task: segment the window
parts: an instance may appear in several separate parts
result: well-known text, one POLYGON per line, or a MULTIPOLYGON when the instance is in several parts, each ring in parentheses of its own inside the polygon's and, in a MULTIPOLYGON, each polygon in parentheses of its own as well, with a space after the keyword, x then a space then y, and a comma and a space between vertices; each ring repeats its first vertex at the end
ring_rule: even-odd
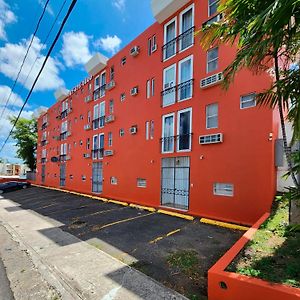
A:
POLYGON ((193 56, 189 56, 179 62, 179 74, 178 95, 178 101, 186 100, 191 98, 193 93, 193 56))
POLYGON ((162 94, 163 96, 163 107, 170 105, 174 103, 175 103, 176 95, 176 91, 175 93, 176 87, 176 64, 173 64, 173 65, 165 69, 164 68, 163 79, 163 89, 164 89, 162 94))
POLYGON ((87 138, 86 143, 86 150, 89 150, 90 148, 90 138, 87 138))
POLYGON ((218 47, 212 49, 208 51, 207 52, 207 73, 209 73, 218 69, 218 47))
POLYGON ((110 177, 110 183, 113 185, 117 185, 118 183, 118 181, 116 177, 110 177))
POLYGON ((157 49, 157 42, 156 35, 152 36, 152 37, 148 39, 148 55, 151 56, 153 52, 154 53, 157 49))
POLYGON ((119 131, 120 138, 121 137, 125 136, 124 135, 124 129, 121 128, 119 131))
POLYGON ((123 67, 126 63, 126 57, 123 57, 121 60, 121 64, 123 67))
POLYGON ((94 90, 98 89, 100 86, 100 76, 97 76, 94 81, 94 90))
POLYGON ((150 123, 150 139, 153 139, 154 137, 154 120, 151 120, 150 123))
POLYGON ((150 96, 151 85, 151 81, 149 80, 147 80, 146 87, 146 95, 147 99, 149 99, 151 95, 150 96))
POLYGON ((218 104, 214 103, 216 104, 211 104, 206 106, 206 128, 209 129, 218 128, 218 104))
POLYGON ((114 80, 115 70, 114 71, 114 66, 111 66, 110 71, 110 81, 114 80))
POLYGON ((241 96, 240 101, 240 108, 243 109, 253 107, 257 106, 256 105, 256 99, 255 101, 256 94, 254 93, 252 93, 247 95, 241 96))
POLYGON ((92 122, 91 121, 91 111, 88 111, 87 118, 88 123, 92 122))
POLYGON ((61 124, 61 133, 63 133, 67 132, 68 128, 68 123, 69 122, 65 121, 61 124))
POLYGON ((214 183, 213 188, 213 193, 214 195, 225 196, 233 196, 234 194, 234 188, 233 184, 221 183, 214 183))
POLYGON ((101 78, 100 93, 100 98, 104 97, 105 95, 106 79, 106 72, 104 72, 101 74, 101 78))
POLYGON ((105 101, 104 101, 100 103, 99 108, 99 119, 100 117, 99 124, 99 128, 103 128, 105 124, 105 101))
POLYGON ((180 49, 181 51, 193 45, 194 41, 194 4, 183 11, 180 15, 180 41, 179 39, 180 45, 180 49))
POLYGON ((208 0, 209 9, 208 10, 208 15, 211 16, 217 13, 218 4, 219 0, 208 0))
POLYGON ((147 186, 147 182, 146 179, 138 178, 137 179, 137 187, 144 188, 148 187, 147 186))
POLYGON ((113 143, 113 137, 112 132, 109 132, 108 135, 108 146, 111 147, 112 147, 113 143))
POLYGON ((112 98, 109 102, 109 114, 113 114, 114 112, 114 101, 112 98))
POLYGON ((176 34, 177 36, 176 29, 176 18, 174 18, 164 26, 164 39, 163 54, 164 60, 168 59, 172 57, 176 54, 176 34))
POLYGON ((99 134, 99 149, 104 149, 104 134, 99 134))
POLYGON ((163 116, 162 133, 162 152, 165 153, 170 153, 174 151, 174 113, 172 114, 163 116))
POLYGON ((99 108, 98 104, 94 106, 93 122, 93 128, 94 130, 99 128, 99 124, 98 119, 99 121, 99 110, 98 106, 99 108))
POLYGON ((123 93, 120 95, 120 99, 122 102, 125 101, 126 96, 125 93, 123 93))
POLYGON ((148 121, 146 121, 145 126, 145 136, 146 140, 149 140, 149 136, 150 126, 150 122, 148 121))
POLYGON ((177 128, 177 151, 187 151, 191 150, 191 141, 192 117, 192 110, 193 109, 189 108, 178 112, 178 116, 177 121, 178 121, 177 128))

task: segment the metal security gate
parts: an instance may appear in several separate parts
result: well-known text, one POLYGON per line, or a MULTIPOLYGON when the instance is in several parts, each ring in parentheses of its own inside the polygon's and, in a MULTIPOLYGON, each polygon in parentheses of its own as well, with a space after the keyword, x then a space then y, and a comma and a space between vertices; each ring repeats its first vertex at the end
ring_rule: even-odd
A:
POLYGON ((103 167, 102 162, 94 162, 92 168, 92 192, 97 193, 102 193, 103 189, 103 167))
POLYGON ((161 181, 161 205, 181 209, 187 210, 189 207, 189 198, 190 176, 190 157, 178 157, 174 158, 162 158, 161 181))
POLYGON ((42 183, 45 183, 45 177, 46 171, 45 167, 47 166, 43 165, 42 164, 41 175, 41 179, 42 183))
POLYGON ((60 186, 65 186, 66 178, 66 164, 64 163, 63 162, 60 166, 60 186))

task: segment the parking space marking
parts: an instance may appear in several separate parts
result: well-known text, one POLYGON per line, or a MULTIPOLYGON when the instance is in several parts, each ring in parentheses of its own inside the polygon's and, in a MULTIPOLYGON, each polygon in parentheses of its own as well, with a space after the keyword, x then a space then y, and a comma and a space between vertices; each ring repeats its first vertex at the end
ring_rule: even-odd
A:
POLYGON ((118 207, 120 208, 109 209, 109 210, 100 211, 93 213, 81 216, 80 217, 80 218, 84 218, 88 217, 102 214, 118 210, 126 209, 126 207, 120 207, 122 208, 118 207))
POLYGON ((92 231, 96 231, 109 227, 123 223, 134 220, 141 218, 143 218, 154 214, 157 212, 153 212, 151 213, 139 216, 129 218, 113 222, 99 227, 96 227, 100 225, 93 225, 92 227, 92 231))
POLYGON ((57 205, 59 205, 59 203, 54 203, 47 205, 35 208, 34 209, 34 210, 38 210, 43 209, 57 205))
POLYGON ((177 233, 181 231, 181 229, 177 229, 175 230, 170 232, 162 236, 158 237, 153 240, 150 241, 149 244, 153 244, 156 243, 161 240, 177 233))
POLYGON ((88 207, 88 205, 82 205, 78 207, 67 208, 69 209, 60 210, 52 212, 50 212, 47 216, 58 213, 63 213, 69 211, 81 209, 88 207))

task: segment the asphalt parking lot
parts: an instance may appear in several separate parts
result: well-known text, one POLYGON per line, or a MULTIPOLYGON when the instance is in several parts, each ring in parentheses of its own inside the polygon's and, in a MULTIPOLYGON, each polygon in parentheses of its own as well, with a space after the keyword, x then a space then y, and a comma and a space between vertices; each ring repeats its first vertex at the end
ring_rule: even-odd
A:
MULTIPOLYGON (((20 208, 29 209, 45 217, 52 219, 61 223, 60 228, 69 233, 143 272, 167 286, 185 295, 191 299, 203 299, 207 293, 207 271, 245 232, 217 227, 200 223, 198 219, 191 221, 161 214, 105 202, 62 192, 40 188, 33 187, 29 189, 11 192, 4 194, 5 198, 20 204, 20 208)), ((50 230, 41 233, 54 240, 50 230)))

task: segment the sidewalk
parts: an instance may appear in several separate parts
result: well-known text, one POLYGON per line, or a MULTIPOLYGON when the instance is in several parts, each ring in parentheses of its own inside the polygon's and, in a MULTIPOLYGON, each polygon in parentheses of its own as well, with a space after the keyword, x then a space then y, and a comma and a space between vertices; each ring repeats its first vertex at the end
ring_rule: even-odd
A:
POLYGON ((32 211, 19 208, 17 204, 9 200, 0 197, 0 221, 13 240, 17 242, 25 248, 35 266, 46 282, 60 294, 62 299, 103 299, 101 300, 122 299, 186 299, 185 297, 163 286, 149 277, 131 268, 103 252, 67 233, 58 228, 62 224, 52 219, 43 217, 32 211))

